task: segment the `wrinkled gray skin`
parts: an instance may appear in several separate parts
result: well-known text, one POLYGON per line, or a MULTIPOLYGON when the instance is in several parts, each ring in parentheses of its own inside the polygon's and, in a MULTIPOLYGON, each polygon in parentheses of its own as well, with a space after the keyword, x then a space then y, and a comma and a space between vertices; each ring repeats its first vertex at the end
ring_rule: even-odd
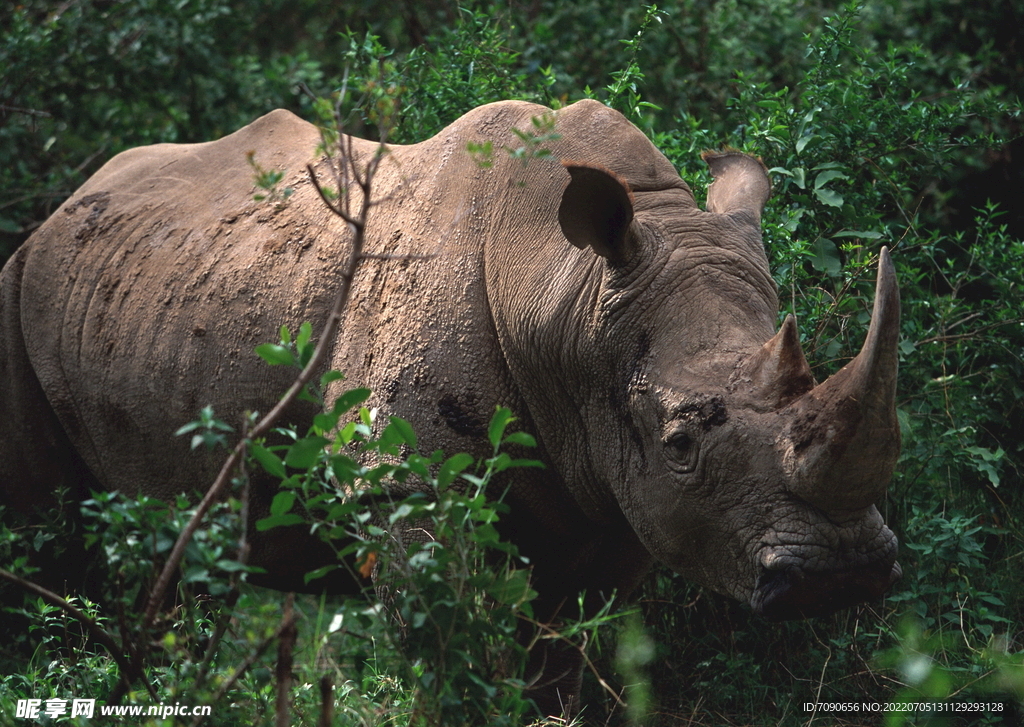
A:
MULTIPOLYGON (((355 384, 369 386, 382 413, 406 417, 417 429, 422 450, 483 452, 484 428, 496 404, 509 406, 536 437, 546 468, 512 474, 506 531, 532 561, 542 618, 556 619, 584 587, 593 600, 631 590, 655 559, 705 586, 743 600, 770 619, 816 615, 880 596, 899 575, 895 538, 876 511, 900 448, 894 409, 899 298, 888 254, 883 251, 872 321, 863 352, 841 372, 817 386, 801 351, 792 317, 776 332, 778 301, 758 230, 769 183, 760 162, 732 153, 704 155, 714 176, 705 213, 668 161, 623 116, 591 100, 557 111, 553 159, 534 159, 526 166, 497 150, 490 169, 480 168, 466 152, 467 141, 492 141, 495 149, 521 145, 510 132, 549 110, 523 102, 481 106, 422 144, 393 147, 376 181, 366 251, 389 255, 430 255, 425 259, 364 260, 329 365, 347 373, 328 398, 355 384)), ((351 233, 321 205, 303 169, 319 141, 316 129, 287 112, 276 111, 220 141, 194 145, 160 145, 123 152, 104 166, 17 252, 0 277, 0 493, 16 509, 46 506, 59 483, 82 495, 91 486, 166 497, 211 483, 221 457, 192 453, 173 432, 207 404, 234 424, 245 409, 268 411, 291 374, 265 366, 251 350, 306 319, 322 330, 351 233), (254 201, 248 150, 263 167, 284 169, 295 194, 284 208, 254 201)), ((268 584, 295 589, 319 557, 301 533, 274 531, 254 545, 253 561, 269 569, 268 584)), ((566 664, 571 674, 537 693, 547 712, 572 699, 580 663, 552 652, 545 672, 566 664)), ((257 517, 273 493, 266 483, 255 494, 257 517)), ((308 420, 314 412, 298 404, 291 419, 308 420)), ((357 141, 356 151, 367 159, 374 145, 357 141)))

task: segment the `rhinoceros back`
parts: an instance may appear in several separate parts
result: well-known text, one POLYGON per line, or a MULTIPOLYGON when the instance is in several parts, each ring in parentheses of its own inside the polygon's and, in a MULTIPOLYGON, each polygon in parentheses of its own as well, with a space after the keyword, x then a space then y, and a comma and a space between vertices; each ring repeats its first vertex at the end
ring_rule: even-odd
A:
POLYGON ((166 496, 191 486, 206 486, 219 456, 189 456, 187 443, 172 433, 207 404, 226 417, 248 408, 263 410, 287 384, 290 373, 263 366, 251 353, 256 344, 275 340, 280 324, 321 323, 332 287, 318 284, 345 238, 334 219, 315 208, 302 213, 255 202, 247 151, 265 168, 301 169, 313 156, 318 136, 315 127, 279 110, 218 141, 192 145, 165 144, 131 150, 112 159, 41 227, 3 270, 0 338, 6 351, 0 401, 4 414, 0 426, 17 430, 0 438, 0 486, 9 500, 23 505, 37 485, 51 487, 54 466, 65 473, 57 481, 166 496), (69 442, 75 455, 54 458, 69 442))

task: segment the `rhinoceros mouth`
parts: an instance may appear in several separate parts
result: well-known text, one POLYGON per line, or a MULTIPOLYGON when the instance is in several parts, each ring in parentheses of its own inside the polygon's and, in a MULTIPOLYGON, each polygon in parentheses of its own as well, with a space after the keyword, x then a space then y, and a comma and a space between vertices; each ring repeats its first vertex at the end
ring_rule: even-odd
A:
POLYGON ((776 569, 763 567, 749 603, 757 615, 776 621, 824 616, 860 603, 880 598, 902 575, 902 568, 891 558, 870 564, 841 570, 820 571, 806 570, 797 565, 776 569))

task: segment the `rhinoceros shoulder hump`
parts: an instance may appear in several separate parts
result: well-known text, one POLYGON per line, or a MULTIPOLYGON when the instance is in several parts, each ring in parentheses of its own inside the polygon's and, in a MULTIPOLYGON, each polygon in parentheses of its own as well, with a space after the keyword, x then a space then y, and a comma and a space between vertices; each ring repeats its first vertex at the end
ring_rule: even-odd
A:
POLYGON ((557 113, 556 131, 563 136, 563 157, 591 165, 600 165, 625 180, 632 192, 657 191, 676 188, 690 193, 689 188, 669 161, 638 128, 619 112, 591 99, 584 99, 561 109, 557 113))
POLYGON ((150 188, 169 194, 176 188, 195 191, 199 187, 230 183, 240 178, 252 179, 253 173, 248 162, 249 152, 264 169, 289 169, 303 166, 313 160, 319 137, 316 127, 286 110, 278 109, 259 118, 237 131, 214 141, 187 144, 163 143, 130 149, 120 153, 108 162, 73 195, 79 199, 90 194, 123 190, 143 191, 150 188))

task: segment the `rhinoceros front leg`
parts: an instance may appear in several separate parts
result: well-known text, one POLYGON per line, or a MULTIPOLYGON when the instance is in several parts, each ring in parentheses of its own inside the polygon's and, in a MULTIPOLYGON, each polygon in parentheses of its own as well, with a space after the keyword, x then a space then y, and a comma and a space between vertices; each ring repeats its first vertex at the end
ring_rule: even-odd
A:
MULTIPOLYGON (((534 701, 542 715, 555 717, 572 718, 579 710, 587 639, 585 631, 580 637, 574 639, 564 638, 543 639, 536 642, 530 651, 524 677, 527 684, 526 697, 534 701)), ((557 634, 559 624, 552 624, 550 628, 557 634)))
POLYGON ((530 558, 534 564, 533 585, 540 595, 533 603, 534 613, 541 626, 523 629, 520 635, 521 643, 531 646, 525 674, 528 697, 534 700, 543 715, 570 718, 579 712, 583 672, 586 665, 587 632, 574 637, 560 636, 565 623, 595 618, 605 607, 610 599, 619 604, 628 600, 652 565, 653 559, 626 523, 586 523, 587 538, 570 527, 560 530, 546 546, 549 558, 530 558))

